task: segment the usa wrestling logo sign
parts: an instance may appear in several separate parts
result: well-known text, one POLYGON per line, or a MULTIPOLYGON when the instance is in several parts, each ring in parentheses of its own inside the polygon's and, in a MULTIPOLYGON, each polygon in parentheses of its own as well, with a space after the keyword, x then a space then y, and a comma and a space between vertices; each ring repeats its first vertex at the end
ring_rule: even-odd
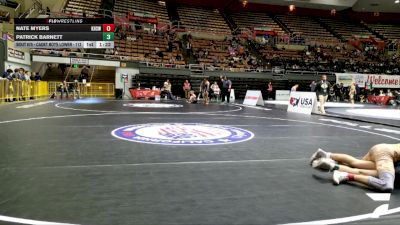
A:
POLYGON ((214 145, 238 143, 252 139, 255 135, 251 132, 243 129, 228 126, 191 123, 156 123, 152 124, 143 124, 131 125, 118 128, 112 131, 112 135, 117 138, 128 141, 151 144, 170 145, 214 145))

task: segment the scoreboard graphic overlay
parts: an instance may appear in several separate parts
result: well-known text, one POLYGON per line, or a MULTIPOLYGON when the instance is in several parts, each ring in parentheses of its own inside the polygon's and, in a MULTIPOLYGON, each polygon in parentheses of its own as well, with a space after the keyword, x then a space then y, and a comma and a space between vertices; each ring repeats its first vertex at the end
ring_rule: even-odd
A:
POLYGON ((48 48, 52 49, 57 48, 114 48, 114 33, 115 27, 113 18, 47 18, 43 19, 35 18, 30 19, 15 19, 14 36, 15 34, 15 48, 48 48))

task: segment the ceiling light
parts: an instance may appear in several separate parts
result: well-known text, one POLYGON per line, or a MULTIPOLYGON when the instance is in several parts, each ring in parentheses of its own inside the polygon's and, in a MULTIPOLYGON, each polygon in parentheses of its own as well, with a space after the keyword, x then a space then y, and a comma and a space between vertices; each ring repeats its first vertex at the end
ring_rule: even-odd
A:
POLYGON ((400 0, 395 0, 396 5, 397 4, 400 3, 400 0))

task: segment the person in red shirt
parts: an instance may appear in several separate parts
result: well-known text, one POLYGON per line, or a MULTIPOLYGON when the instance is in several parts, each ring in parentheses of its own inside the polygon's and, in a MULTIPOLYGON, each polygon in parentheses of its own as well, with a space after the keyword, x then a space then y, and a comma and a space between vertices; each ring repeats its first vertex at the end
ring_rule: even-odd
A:
POLYGON ((188 80, 185 80, 184 84, 183 82, 183 89, 185 94, 185 98, 188 99, 189 99, 190 95, 189 93, 191 89, 191 85, 188 80))
POLYGON ((271 98, 273 98, 272 93, 273 93, 273 89, 272 82, 269 82, 267 88, 267 100, 271 98))

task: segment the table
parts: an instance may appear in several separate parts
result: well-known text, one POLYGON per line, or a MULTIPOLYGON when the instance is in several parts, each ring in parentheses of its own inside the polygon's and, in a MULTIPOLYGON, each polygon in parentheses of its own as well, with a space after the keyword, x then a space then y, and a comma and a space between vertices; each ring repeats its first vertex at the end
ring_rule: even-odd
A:
POLYGON ((380 96, 368 95, 368 97, 367 98, 369 103, 373 103, 378 104, 386 105, 388 104, 390 100, 394 100, 395 98, 396 97, 384 96, 380 96))
POLYGON ((160 96, 161 91, 156 89, 157 90, 146 89, 142 89, 130 88, 129 90, 131 94, 134 99, 144 98, 146 99, 151 98, 155 98, 155 96, 160 96))

